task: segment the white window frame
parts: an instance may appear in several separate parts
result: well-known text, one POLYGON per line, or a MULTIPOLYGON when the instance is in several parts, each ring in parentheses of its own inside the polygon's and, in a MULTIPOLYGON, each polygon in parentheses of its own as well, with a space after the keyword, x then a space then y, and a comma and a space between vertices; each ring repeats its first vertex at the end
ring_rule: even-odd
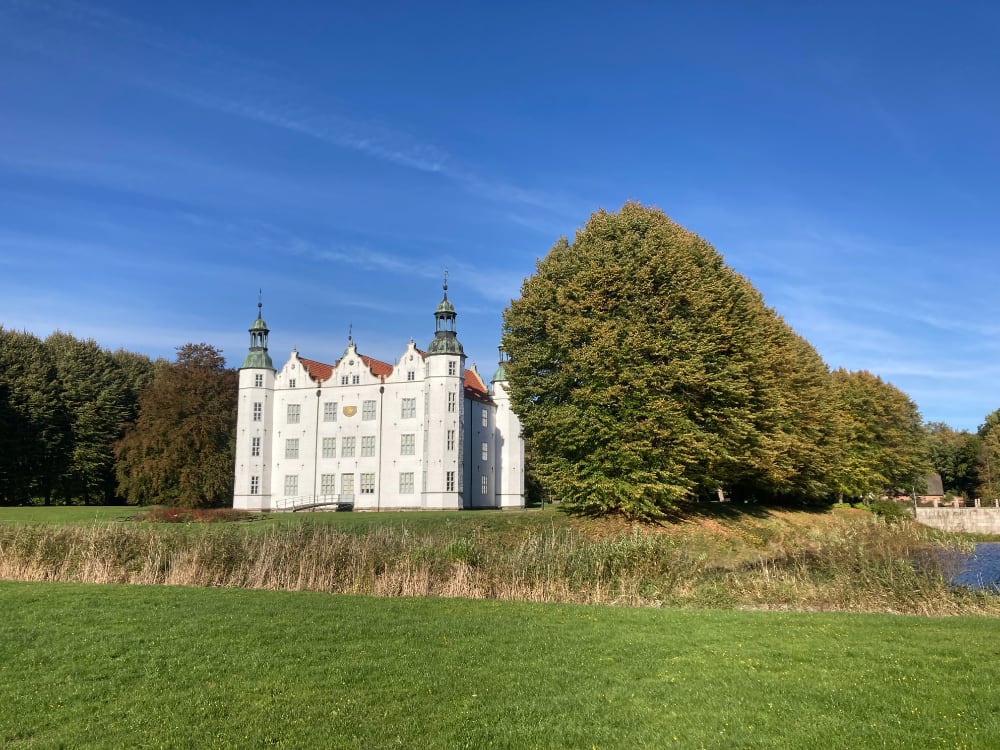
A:
POLYGON ((299 459, 299 438, 287 438, 285 442, 285 459, 299 459))
POLYGON ((259 436, 251 437, 251 457, 259 457, 261 454, 261 439, 259 436))
POLYGON ((250 495, 256 495, 260 494, 260 477, 256 475, 250 477, 250 495))
POLYGON ((415 455, 415 433, 405 433, 400 435, 400 455, 409 456, 415 455))
POLYGON ((416 398, 403 398, 401 401, 401 418, 406 419, 415 418, 416 414, 416 398))
POLYGON ((356 442, 356 438, 353 436, 344 436, 341 440, 341 458, 351 458, 355 456, 356 442))
POLYGON ((364 400, 362 404, 362 421, 372 421, 376 419, 376 400, 364 400))
POLYGON ((362 436, 361 438, 360 457, 375 457, 375 436, 362 436))
POLYGON ((370 472, 360 474, 360 494, 375 494, 375 473, 370 472))
POLYGON ((336 494, 335 484, 336 478, 335 474, 326 473, 321 475, 321 495, 327 496, 336 494))
POLYGON ((448 392, 447 405, 447 411, 451 413, 456 412, 457 402, 457 394, 453 391, 448 392))
POLYGON ((254 402, 253 407, 253 416, 252 421, 257 422, 262 421, 262 402, 254 402))
POLYGON ((341 496, 354 496, 354 473, 343 473, 341 476, 341 496))
POLYGON ((324 402, 323 421, 326 422, 337 422, 337 416, 338 402, 326 401, 328 402, 324 402))
POLYGON ((399 490, 400 494, 414 494, 415 490, 414 481, 414 472, 401 472, 399 475, 399 490))
POLYGON ((455 471, 446 471, 446 486, 445 490, 448 492, 455 492, 455 471))
POLYGON ((324 437, 322 440, 321 451, 322 449, 321 457, 327 459, 336 458, 336 437, 324 437))
POLYGON ((296 403, 297 404, 288 404, 286 411, 286 424, 296 424, 300 423, 301 411, 301 405, 296 403))
POLYGON ((298 475, 285 475, 284 480, 284 497, 291 497, 298 494, 298 475))

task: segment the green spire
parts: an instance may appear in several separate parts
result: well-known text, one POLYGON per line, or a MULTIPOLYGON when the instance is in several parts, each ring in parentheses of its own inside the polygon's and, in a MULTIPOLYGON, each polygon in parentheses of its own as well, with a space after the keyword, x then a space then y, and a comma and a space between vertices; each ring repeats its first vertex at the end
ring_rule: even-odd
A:
POLYGON ((259 292, 258 301, 258 316, 249 329, 251 341, 248 353, 243 362, 241 369, 274 369, 272 361, 269 355, 267 346, 269 330, 266 323, 262 318, 262 302, 259 292))
POLYGON ((435 312, 435 336, 428 347, 428 354, 448 354, 464 356, 464 350, 457 337, 455 325, 457 314, 453 304, 448 300, 447 293, 448 286, 447 281, 448 274, 446 269, 443 286, 444 295, 435 312))

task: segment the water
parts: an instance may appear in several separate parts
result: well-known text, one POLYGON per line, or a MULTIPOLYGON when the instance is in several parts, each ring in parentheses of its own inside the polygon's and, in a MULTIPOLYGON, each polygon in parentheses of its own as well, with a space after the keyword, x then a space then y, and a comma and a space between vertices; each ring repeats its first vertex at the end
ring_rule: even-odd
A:
POLYGON ((952 579, 952 585, 965 586, 977 589, 987 589, 996 592, 1000 592, 1000 543, 980 543, 975 546, 975 551, 966 559, 964 569, 952 579))

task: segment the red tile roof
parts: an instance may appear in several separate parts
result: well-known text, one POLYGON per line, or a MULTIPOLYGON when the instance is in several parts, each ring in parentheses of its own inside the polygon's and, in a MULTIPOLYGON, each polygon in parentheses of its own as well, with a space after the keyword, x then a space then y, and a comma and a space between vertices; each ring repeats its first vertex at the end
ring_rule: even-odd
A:
POLYGON ((375 376, 386 377, 392 374, 394 367, 390 364, 359 354, 360 357, 364 363, 368 366, 370 370, 375 376))
POLYGON ((322 381, 328 379, 332 374, 332 366, 302 357, 298 358, 313 379, 322 381))
POLYGON ((464 375, 464 390, 466 397, 479 401, 489 402, 491 399, 486 385, 476 371, 466 369, 464 375))
MULTIPOLYGON (((298 358, 306 368, 310 375, 315 379, 324 381, 331 378, 333 368, 340 364, 340 359, 332 365, 325 364, 317 361, 302 357, 298 358)), ((360 359, 367 366, 374 376, 384 378, 390 375, 393 371, 393 366, 389 364, 364 355, 359 354, 360 359)))
MULTIPOLYGON (((464 373, 464 392, 466 397, 479 401, 487 402, 491 401, 488 388, 478 373, 467 368, 464 373)), ((300 356, 299 360, 307 370, 311 377, 316 380, 325 381, 331 377, 333 369, 339 364, 340 359, 333 365, 326 364, 300 356)), ((375 377, 385 378, 392 374, 394 367, 388 363, 363 355, 358 355, 375 377)), ((425 352, 419 352, 423 356, 425 352)))

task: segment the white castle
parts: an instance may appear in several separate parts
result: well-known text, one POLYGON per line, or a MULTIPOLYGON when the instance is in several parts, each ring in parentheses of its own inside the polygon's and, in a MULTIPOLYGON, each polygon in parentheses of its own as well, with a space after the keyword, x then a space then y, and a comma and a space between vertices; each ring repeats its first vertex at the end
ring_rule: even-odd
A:
POLYGON ((455 333, 456 309, 448 299, 446 279, 443 298, 435 312, 435 336, 424 353, 411 341, 394 365, 359 354, 351 335, 343 355, 332 366, 300 356, 295 349, 283 367, 275 371, 268 350, 269 329, 259 313, 249 330, 250 347, 239 373, 239 397, 236 444, 234 509, 262 510, 349 507, 359 510, 518 508, 524 507, 523 443, 519 420, 511 409, 503 356, 489 388, 474 367, 466 370, 464 350, 455 333))

